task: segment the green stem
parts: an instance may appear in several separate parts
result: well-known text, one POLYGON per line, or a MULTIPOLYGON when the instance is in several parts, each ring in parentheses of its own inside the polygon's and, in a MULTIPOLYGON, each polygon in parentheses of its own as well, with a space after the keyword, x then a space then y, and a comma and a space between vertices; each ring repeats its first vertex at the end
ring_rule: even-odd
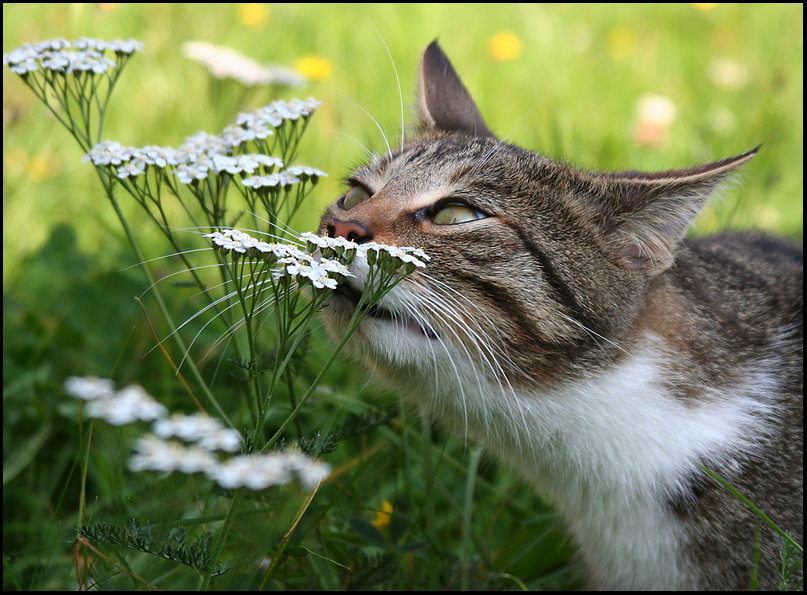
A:
MULTIPOLYGON (((138 261, 142 263, 142 269, 150 286, 154 288, 153 295, 171 332, 170 336, 182 353, 187 353, 188 351, 178 332, 168 309, 163 300, 132 231, 128 224, 124 215, 115 199, 113 189, 109 179, 102 168, 96 166, 96 171, 121 224, 138 261)), ((190 367, 192 375, 205 395, 222 417, 230 426, 234 427, 226 413, 211 392, 192 358, 188 354, 185 359, 190 367)))
POLYGON ((223 524, 221 532, 212 550, 211 564, 201 578, 199 585, 198 590, 203 591, 208 590, 211 582, 213 573, 216 568, 229 532, 236 517, 239 506, 245 492, 247 488, 239 488, 235 493, 228 512, 223 524))

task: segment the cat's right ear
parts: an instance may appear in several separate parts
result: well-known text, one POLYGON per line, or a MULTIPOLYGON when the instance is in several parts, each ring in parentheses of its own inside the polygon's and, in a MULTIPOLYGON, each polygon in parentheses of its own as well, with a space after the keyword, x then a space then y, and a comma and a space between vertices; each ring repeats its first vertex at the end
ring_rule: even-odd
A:
POLYGON ((419 83, 420 93, 420 121, 422 130, 427 131, 459 132, 474 136, 495 137, 483 119, 479 110, 445 54, 435 40, 424 51, 421 62, 419 83))

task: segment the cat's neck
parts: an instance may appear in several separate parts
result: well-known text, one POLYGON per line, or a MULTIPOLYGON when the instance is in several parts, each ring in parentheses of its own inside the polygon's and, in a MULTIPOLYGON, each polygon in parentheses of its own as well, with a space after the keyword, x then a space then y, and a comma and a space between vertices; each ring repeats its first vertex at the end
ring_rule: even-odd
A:
MULTIPOLYGON (((480 443, 547 495, 565 518, 593 576, 603 586, 642 589, 681 585, 676 554, 681 545, 671 503, 690 498, 688 482, 697 471, 696 462, 707 461, 716 467, 731 466, 737 453, 754 453, 755 439, 771 414, 765 395, 778 382, 768 367, 748 366, 741 390, 707 395, 695 406, 680 397, 670 379, 675 372, 670 351, 663 337, 647 332, 634 348, 634 353, 607 370, 548 389, 519 389, 479 373, 479 367, 461 353, 446 354, 444 363, 436 352, 435 368, 442 371, 437 379, 407 378, 418 404, 450 426, 461 436, 480 443)), ((396 382, 407 382, 400 370, 395 373, 396 382)))

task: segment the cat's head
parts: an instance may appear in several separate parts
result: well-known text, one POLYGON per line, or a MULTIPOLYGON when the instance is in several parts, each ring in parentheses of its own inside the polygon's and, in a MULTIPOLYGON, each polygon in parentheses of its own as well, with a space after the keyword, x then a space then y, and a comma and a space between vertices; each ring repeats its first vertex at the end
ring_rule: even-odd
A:
MULTIPOLYGON (((420 134, 397 151, 377 156, 347 177, 348 190, 323 213, 319 233, 348 239, 422 248, 431 258, 425 270, 416 272, 392 291, 353 336, 352 349, 397 378, 443 374, 472 374, 512 385, 549 383, 614 357, 613 350, 640 314, 647 286, 674 264, 676 247, 716 186, 733 170, 749 160, 756 151, 701 167, 657 173, 598 173, 578 170, 496 139, 445 54, 435 42, 425 48, 420 69, 420 134)), ((358 268, 354 277, 332 295, 324 311, 327 326, 336 337, 342 336, 363 288, 364 272, 358 268)))

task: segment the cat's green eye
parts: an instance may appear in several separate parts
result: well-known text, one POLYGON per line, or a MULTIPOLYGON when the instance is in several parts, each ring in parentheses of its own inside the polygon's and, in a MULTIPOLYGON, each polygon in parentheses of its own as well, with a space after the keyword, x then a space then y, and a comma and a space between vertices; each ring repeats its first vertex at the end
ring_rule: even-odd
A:
POLYGON ((433 223, 440 225, 452 225, 476 220, 485 218, 485 215, 466 205, 457 203, 452 203, 444 206, 436 212, 432 219, 433 223))
POLYGON ((370 199, 369 193, 363 188, 359 186, 357 186, 350 189, 341 199, 341 207, 346 210, 349 210, 363 202, 370 199))

